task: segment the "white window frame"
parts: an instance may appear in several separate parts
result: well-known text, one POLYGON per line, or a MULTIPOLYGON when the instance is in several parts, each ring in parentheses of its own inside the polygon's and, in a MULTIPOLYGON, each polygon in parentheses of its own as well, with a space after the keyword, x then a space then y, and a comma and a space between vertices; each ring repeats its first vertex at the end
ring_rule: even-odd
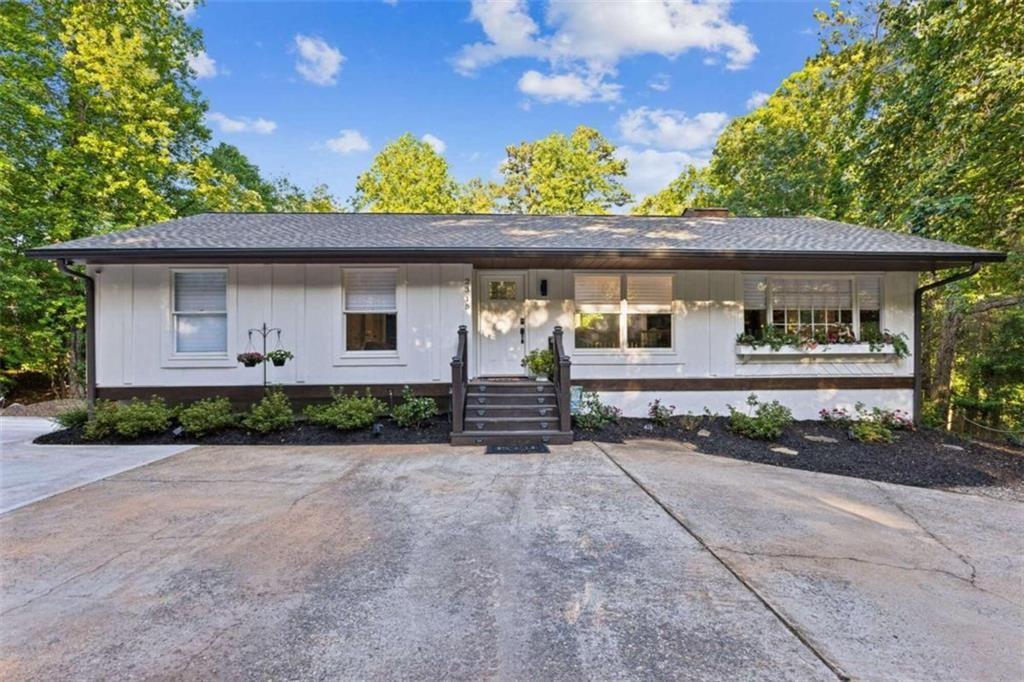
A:
POLYGON ((164 316, 165 331, 162 337, 161 366, 165 368, 234 368, 238 366, 235 360, 235 345, 237 310, 235 269, 230 266, 218 267, 171 267, 167 269, 166 300, 166 312, 164 316), (223 313, 226 319, 226 343, 224 352, 178 352, 177 347, 176 318, 178 313, 175 309, 175 273, 206 272, 211 271, 225 272, 226 276, 225 309, 223 313))
MULTIPOLYGON (((333 327, 334 366, 401 366, 406 364, 405 357, 407 311, 406 300, 407 293, 406 280, 407 272, 405 266, 391 265, 382 266, 356 266, 340 268, 333 327), (396 307, 393 312, 396 316, 396 350, 347 351, 346 294, 346 273, 361 271, 394 271, 396 282, 396 290, 395 295, 396 307)), ((352 311, 358 314, 364 314, 368 311, 352 311)))
MULTIPOLYGON (((855 338, 860 339, 860 299, 857 279, 862 278, 877 278, 879 282, 879 329, 885 329, 886 306, 885 301, 885 278, 883 273, 864 272, 860 273, 803 273, 775 272, 765 273, 743 272, 741 277, 763 277, 765 281, 765 308, 766 326, 773 327, 773 281, 781 279, 794 279, 848 281, 851 287, 852 307, 852 328, 855 338)), ((742 332, 743 321, 741 316, 740 323, 742 332)))
POLYGON ((585 356, 675 356, 677 352, 677 321, 675 313, 675 273, 670 271, 606 271, 582 270, 572 272, 573 295, 572 297, 573 309, 574 354, 585 356), (576 315, 580 313, 613 313, 619 315, 619 344, 617 348, 592 349, 575 347, 576 315), (670 338, 670 346, 666 348, 628 348, 628 314, 669 314, 671 327, 670 338), (612 276, 619 276, 619 302, 615 304, 580 304, 576 302, 576 277, 581 275, 612 276), (668 304, 634 304, 627 300, 627 280, 628 276, 655 276, 668 277, 670 282, 671 295, 668 304))

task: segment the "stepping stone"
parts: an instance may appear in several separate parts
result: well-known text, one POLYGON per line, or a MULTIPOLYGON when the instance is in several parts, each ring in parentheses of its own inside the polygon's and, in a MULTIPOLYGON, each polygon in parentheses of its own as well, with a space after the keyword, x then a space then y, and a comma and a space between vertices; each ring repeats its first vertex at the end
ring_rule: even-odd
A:
POLYGON ((795 456, 799 454, 798 451, 786 447, 780 446, 771 448, 771 451, 777 453, 791 456, 795 456))
POLYGON ((712 436, 711 432, 705 429, 701 429, 697 432, 697 436, 706 438, 712 436))
POLYGON ((826 436, 814 435, 808 435, 804 434, 804 439, 812 442, 825 443, 838 443, 838 440, 834 438, 826 436))
POLYGON ((964 447, 952 444, 948 444, 942 443, 944 444, 940 444, 940 447, 951 450, 958 451, 964 451, 965 449, 964 447))

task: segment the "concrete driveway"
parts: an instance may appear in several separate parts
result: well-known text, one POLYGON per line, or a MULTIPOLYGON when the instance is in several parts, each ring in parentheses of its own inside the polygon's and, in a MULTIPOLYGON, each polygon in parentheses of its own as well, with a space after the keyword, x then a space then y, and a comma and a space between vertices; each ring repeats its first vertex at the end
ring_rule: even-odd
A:
POLYGON ((0 678, 368 679, 481 678, 518 679, 833 679, 847 675, 870 678, 1019 679, 1024 670, 1019 648, 1024 635, 1022 504, 885 485, 696 455, 667 444, 596 445, 581 442, 546 455, 482 456, 478 450, 433 446, 281 448, 201 447, 2 515, 0 678))
POLYGON ((35 417, 0 417, 0 514, 74 488, 186 450, 193 446, 164 446, 106 445, 74 446, 34 445, 32 440, 59 427, 51 420, 35 417))

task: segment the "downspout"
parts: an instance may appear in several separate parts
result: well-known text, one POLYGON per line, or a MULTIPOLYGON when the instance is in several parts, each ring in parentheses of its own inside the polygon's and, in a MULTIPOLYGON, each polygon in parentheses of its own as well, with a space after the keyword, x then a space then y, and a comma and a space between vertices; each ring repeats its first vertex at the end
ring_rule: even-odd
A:
POLYGON ((59 270, 66 275, 81 279, 85 283, 86 303, 86 385, 88 409, 91 413, 95 404, 96 392, 96 335, 95 312, 95 279, 87 274, 69 268, 70 261, 66 259, 58 259, 56 263, 59 270))
POLYGON ((914 377, 913 400, 913 423, 919 427, 921 423, 922 402, 921 398, 922 386, 921 334, 922 300, 925 292, 951 283, 971 277, 981 269, 981 263, 973 262, 969 271, 963 271, 946 278, 935 281, 917 288, 914 293, 914 330, 913 367, 914 377))

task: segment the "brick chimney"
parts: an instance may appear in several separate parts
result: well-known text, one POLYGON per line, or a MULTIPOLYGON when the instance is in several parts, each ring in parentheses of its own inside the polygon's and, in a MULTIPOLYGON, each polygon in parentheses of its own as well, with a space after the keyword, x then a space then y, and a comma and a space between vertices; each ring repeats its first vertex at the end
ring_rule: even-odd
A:
POLYGON ((701 218, 726 218, 730 217, 730 212, 727 208, 721 207, 710 207, 706 208, 686 208, 682 217, 701 218))

